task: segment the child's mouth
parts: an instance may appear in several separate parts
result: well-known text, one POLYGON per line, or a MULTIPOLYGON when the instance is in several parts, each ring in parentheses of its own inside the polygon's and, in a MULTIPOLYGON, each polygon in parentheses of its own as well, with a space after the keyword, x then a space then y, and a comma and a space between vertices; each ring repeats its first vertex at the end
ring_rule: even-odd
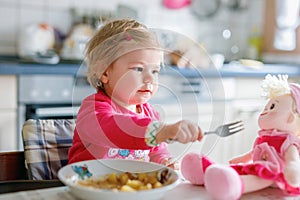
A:
POLYGON ((138 90, 138 92, 145 93, 152 93, 151 90, 138 90))

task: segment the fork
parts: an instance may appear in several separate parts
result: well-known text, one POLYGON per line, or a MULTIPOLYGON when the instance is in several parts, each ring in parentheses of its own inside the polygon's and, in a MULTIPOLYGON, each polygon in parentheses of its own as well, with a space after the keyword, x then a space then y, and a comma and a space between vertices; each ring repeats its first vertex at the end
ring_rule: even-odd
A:
MULTIPOLYGON (((215 134, 221 137, 226 137, 234 134, 243 130, 244 130, 244 125, 242 120, 240 120, 226 124, 218 126, 214 131, 208 131, 204 132, 204 135, 215 134)), ((176 139, 167 139, 166 141, 167 143, 171 143, 176 141, 176 139)))
POLYGON ((213 134, 215 134, 221 137, 226 137, 241 131, 244 130, 244 125, 242 121, 240 120, 238 121, 232 122, 227 124, 221 125, 215 130, 214 131, 210 131, 204 132, 204 135, 213 134))

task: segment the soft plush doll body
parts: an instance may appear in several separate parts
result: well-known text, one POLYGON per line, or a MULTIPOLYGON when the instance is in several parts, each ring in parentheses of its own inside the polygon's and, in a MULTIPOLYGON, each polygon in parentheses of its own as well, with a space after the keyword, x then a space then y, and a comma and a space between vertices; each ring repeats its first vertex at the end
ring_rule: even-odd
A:
POLYGON ((268 102, 259 117, 258 122, 260 129, 251 151, 230 161, 230 165, 223 165, 214 163, 205 156, 194 153, 189 153, 182 159, 181 168, 183 176, 192 183, 196 185, 204 185, 208 193, 215 199, 222 199, 227 200, 238 199, 244 193, 255 191, 271 186, 275 186, 287 193, 293 195, 300 195, 300 98, 300 85, 287 82, 287 76, 276 76, 267 75, 262 84, 262 87, 268 100, 268 102))

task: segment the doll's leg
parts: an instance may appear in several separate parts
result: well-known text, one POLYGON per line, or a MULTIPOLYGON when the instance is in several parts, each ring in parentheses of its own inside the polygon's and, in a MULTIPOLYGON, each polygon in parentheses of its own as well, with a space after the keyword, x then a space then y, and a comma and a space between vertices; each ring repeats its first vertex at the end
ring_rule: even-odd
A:
POLYGON ((215 199, 221 200, 225 200, 229 199, 232 200, 239 199, 242 194, 250 192, 257 191, 267 187, 273 184, 273 181, 263 179, 257 176, 251 175, 243 175, 241 176, 231 167, 218 164, 211 164, 206 170, 204 177, 205 186, 208 193, 215 199))
POLYGON ((243 192, 243 183, 241 178, 237 172, 232 168, 228 166, 217 164, 211 164, 206 170, 204 176, 205 187, 207 191, 213 198, 213 199, 222 200, 235 200, 239 199, 243 192))
POLYGON ((254 175, 242 175, 241 178, 244 184, 244 193, 246 193, 260 190, 270 186, 274 183, 272 180, 267 180, 254 175))
POLYGON ((204 181, 203 179, 204 173, 207 167, 211 165, 213 163, 208 158, 203 155, 201 155, 198 153, 189 153, 183 157, 181 164, 181 170, 182 174, 186 180, 190 181, 192 184, 197 185, 204 185, 204 181))

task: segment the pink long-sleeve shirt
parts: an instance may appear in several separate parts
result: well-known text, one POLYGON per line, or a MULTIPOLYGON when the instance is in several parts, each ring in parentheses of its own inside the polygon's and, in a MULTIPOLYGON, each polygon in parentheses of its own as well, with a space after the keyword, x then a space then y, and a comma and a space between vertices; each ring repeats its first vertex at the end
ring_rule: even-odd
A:
POLYGON ((83 101, 77 116, 73 139, 73 144, 69 151, 69 163, 87 160, 107 158, 122 159, 129 159, 149 161, 160 163, 163 159, 172 157, 168 151, 166 143, 161 143, 159 146, 153 147, 148 146, 145 142, 145 135, 148 125, 155 120, 159 120, 159 114, 147 103, 139 105, 141 113, 136 113, 117 105, 102 91, 98 91, 97 93, 87 97, 83 101))

